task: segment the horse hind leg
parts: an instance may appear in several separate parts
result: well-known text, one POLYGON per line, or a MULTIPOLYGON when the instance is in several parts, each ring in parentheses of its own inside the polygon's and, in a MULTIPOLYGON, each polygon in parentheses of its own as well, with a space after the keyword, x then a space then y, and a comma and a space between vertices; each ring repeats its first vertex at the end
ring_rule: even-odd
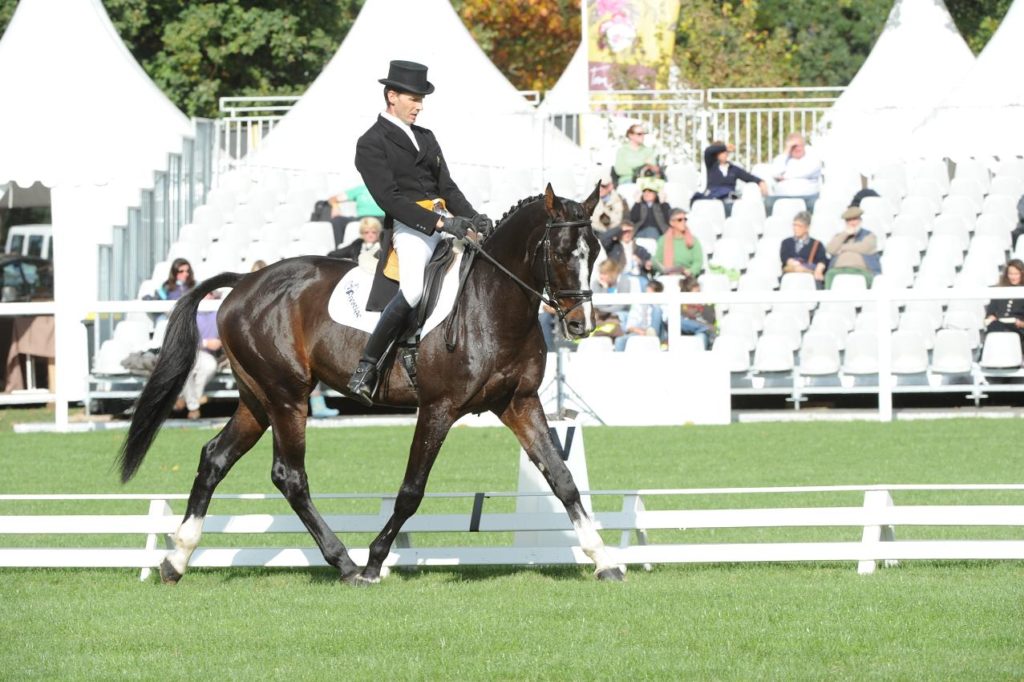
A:
MULTIPOLYGON (((312 536, 328 564, 337 568, 343 580, 349 580, 358 574, 359 569, 352 560, 346 548, 330 528, 314 505, 310 496, 307 475, 304 467, 305 451, 305 428, 306 412, 302 409, 282 408, 272 416, 274 444, 274 452, 272 470, 272 481, 286 499, 312 536)), ((304 397, 299 403, 305 407, 307 401, 304 397)))
POLYGON ((258 418, 241 399, 238 409, 221 432, 204 445, 184 518, 173 538, 174 548, 161 562, 160 573, 162 581, 167 584, 176 584, 187 570, 189 559, 200 541, 204 520, 214 491, 236 462, 257 443, 267 427, 265 418, 258 418))
POLYGON ((624 581, 625 566, 617 564, 613 561, 595 525, 583 506, 578 489, 566 464, 558 453, 552 441, 539 399, 535 396, 514 399, 498 417, 514 432, 528 456, 545 478, 555 495, 564 505, 579 539, 581 549, 595 564, 595 575, 599 580, 624 581))

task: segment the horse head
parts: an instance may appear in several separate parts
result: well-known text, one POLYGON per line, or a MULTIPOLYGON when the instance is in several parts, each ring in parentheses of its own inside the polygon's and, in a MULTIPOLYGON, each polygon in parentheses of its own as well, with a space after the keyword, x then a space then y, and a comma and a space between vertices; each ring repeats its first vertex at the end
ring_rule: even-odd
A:
POLYGON ((595 328, 594 312, 591 300, 592 293, 590 284, 594 263, 601 248, 591 226, 591 216, 598 200, 598 190, 596 186, 592 193, 582 204, 556 196, 549 183, 543 196, 547 217, 542 245, 543 280, 547 295, 557 304, 555 308, 566 335, 570 338, 581 338, 589 335, 595 328))

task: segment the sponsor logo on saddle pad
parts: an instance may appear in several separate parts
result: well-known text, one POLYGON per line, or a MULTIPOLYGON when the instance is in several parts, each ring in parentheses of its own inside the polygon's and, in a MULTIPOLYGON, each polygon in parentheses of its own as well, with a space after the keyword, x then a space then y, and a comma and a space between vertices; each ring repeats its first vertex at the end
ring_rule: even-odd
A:
MULTIPOLYGON (((328 303, 328 313, 333 320, 342 325, 362 330, 368 333, 373 331, 380 317, 381 312, 367 312, 366 307, 374 275, 361 267, 354 267, 337 284, 328 303)), ((444 277, 437 303, 434 309, 426 320, 420 333, 421 339, 443 322, 453 308, 456 298, 462 252, 456 254, 455 260, 444 277)))

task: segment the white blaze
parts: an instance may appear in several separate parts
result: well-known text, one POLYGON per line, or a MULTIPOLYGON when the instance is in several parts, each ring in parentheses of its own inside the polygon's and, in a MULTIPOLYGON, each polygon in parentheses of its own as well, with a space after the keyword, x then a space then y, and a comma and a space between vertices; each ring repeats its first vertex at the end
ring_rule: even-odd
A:
MULTIPOLYGON (((589 248, 583 235, 581 234, 574 256, 578 259, 579 267, 579 287, 580 291, 589 290, 590 286, 591 274, 589 266, 589 248)), ((585 331, 588 335, 594 330, 593 319, 593 305, 591 301, 585 301, 582 306, 585 322, 585 331)))

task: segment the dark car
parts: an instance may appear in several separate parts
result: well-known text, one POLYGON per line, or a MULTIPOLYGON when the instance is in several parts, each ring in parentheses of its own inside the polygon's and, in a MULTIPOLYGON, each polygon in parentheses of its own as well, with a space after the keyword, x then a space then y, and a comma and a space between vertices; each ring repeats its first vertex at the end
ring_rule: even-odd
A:
POLYGON ((13 254, 0 256, 0 302, 53 301, 53 265, 51 261, 36 257, 13 254))

